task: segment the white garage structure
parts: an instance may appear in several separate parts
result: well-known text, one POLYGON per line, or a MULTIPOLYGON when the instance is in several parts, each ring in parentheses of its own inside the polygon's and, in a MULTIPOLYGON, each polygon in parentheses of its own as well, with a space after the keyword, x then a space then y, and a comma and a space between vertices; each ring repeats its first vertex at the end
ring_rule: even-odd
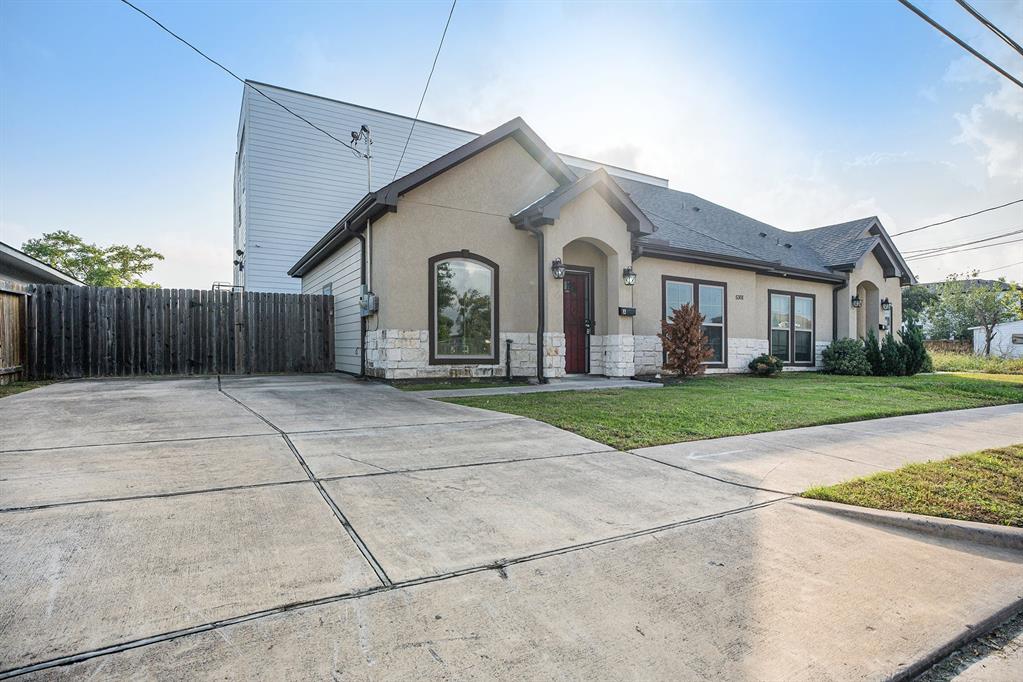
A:
MULTIPOLYGON (((1016 358, 1023 357, 1023 319, 1011 322, 1003 323, 995 326, 995 332, 991 344, 991 355, 999 357, 1012 357, 1016 358)), ((973 349, 975 354, 983 354, 985 349, 985 332, 983 327, 973 327, 973 349)))

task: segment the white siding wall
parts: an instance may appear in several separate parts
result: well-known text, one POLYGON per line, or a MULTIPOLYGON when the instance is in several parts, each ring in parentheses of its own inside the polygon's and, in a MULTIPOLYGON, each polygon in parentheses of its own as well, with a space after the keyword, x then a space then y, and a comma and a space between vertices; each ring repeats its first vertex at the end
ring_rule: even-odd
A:
POLYGON ((324 287, 330 284, 334 298, 335 326, 335 369, 357 375, 361 368, 361 330, 359 310, 359 301, 361 282, 361 244, 359 240, 353 239, 302 278, 301 285, 303 294, 322 294, 324 287))
MULTIPOLYGON (((1023 335, 1023 320, 996 325, 991 344, 991 356, 1019 358, 1023 356, 1023 344, 1013 343, 1013 335, 1023 335)), ((983 354, 985 349, 985 333, 983 328, 974 328, 974 336, 973 345, 975 354, 983 354)))
MULTIPOLYGON (((239 124, 235 211, 235 249, 244 250, 244 272, 235 271, 235 283, 245 285, 248 290, 299 293, 301 286, 298 280, 287 276, 287 271, 324 234, 367 192, 366 161, 248 87, 244 90, 239 124)), ((254 86, 343 141, 350 141, 350 132, 368 124, 373 136, 373 190, 391 182, 412 123, 412 118, 254 82, 254 86)), ((417 123, 397 176, 404 175, 477 137, 475 133, 421 121, 417 123)), ((665 185, 668 181, 609 166, 607 172, 665 185)), ((566 156, 568 163, 594 163, 566 156)))

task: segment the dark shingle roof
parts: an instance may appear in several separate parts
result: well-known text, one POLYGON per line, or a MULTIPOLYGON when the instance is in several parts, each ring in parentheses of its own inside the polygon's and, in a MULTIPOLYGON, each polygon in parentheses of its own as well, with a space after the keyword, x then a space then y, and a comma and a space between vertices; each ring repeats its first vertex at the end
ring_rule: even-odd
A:
POLYGON ((874 218, 854 222, 862 226, 855 230, 832 231, 830 227, 803 232, 792 232, 780 229, 709 201, 696 195, 623 178, 614 178, 659 229, 656 233, 638 241, 649 244, 665 243, 670 247, 726 256, 776 263, 782 267, 829 274, 834 274, 830 268, 850 261, 838 262, 834 257, 857 251, 860 256, 873 241, 872 237, 863 238, 874 218))
POLYGON ((857 220, 813 229, 797 233, 802 240, 821 255, 826 265, 833 267, 855 263, 877 238, 867 232, 877 220, 874 216, 857 220))

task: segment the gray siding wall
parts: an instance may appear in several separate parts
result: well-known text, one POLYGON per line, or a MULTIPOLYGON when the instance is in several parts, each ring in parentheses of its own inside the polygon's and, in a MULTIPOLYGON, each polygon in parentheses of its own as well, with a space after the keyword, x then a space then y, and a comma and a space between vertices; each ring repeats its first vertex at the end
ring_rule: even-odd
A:
MULTIPOLYGON (((324 134, 312 128, 246 86, 243 98, 239 136, 239 157, 235 212, 235 248, 245 250, 243 281, 248 290, 298 293, 301 289, 300 280, 287 276, 287 270, 367 192, 366 162, 324 134)), ((260 84, 255 86, 340 139, 348 142, 351 132, 366 123, 373 134, 373 190, 391 181, 412 122, 410 118, 260 84)), ((420 121, 416 126, 399 173, 404 174, 475 138, 475 134, 420 121)), ((236 281, 242 280, 236 267, 236 281)))
POLYGON ((301 279, 302 294, 322 294, 325 286, 331 284, 335 310, 335 369, 357 375, 361 368, 361 330, 359 310, 359 301, 361 282, 361 244, 359 240, 353 239, 301 279))

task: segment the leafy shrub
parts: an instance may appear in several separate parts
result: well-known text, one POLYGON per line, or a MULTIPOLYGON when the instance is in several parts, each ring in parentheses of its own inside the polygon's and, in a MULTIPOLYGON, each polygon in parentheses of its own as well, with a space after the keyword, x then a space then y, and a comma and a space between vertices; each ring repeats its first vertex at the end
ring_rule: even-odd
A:
POLYGON ((703 362, 713 356, 713 351, 709 348, 707 338, 702 331, 703 316, 690 304, 685 304, 674 310, 671 320, 661 322, 662 331, 658 335, 662 342, 666 356, 665 369, 677 372, 680 377, 693 376, 704 372, 703 362))
POLYGON ((888 332, 885 336, 883 344, 881 348, 882 370, 881 376, 901 376, 905 374, 906 370, 906 354, 904 351, 904 345, 895 339, 892 333, 888 332))
POLYGON ((751 361, 748 366, 751 372, 759 376, 772 376, 781 372, 783 368, 783 361, 779 358, 775 356, 767 354, 762 354, 751 361))
POLYGON ((872 374, 871 366, 867 359, 864 346, 858 339, 843 338, 832 341, 824 350, 822 354, 823 368, 824 373, 844 375, 858 375, 863 376, 872 374))
POLYGON ((870 330, 864 342, 865 356, 868 363, 871 369, 869 373, 878 376, 884 375, 884 371, 882 353, 878 338, 873 330, 870 330))

